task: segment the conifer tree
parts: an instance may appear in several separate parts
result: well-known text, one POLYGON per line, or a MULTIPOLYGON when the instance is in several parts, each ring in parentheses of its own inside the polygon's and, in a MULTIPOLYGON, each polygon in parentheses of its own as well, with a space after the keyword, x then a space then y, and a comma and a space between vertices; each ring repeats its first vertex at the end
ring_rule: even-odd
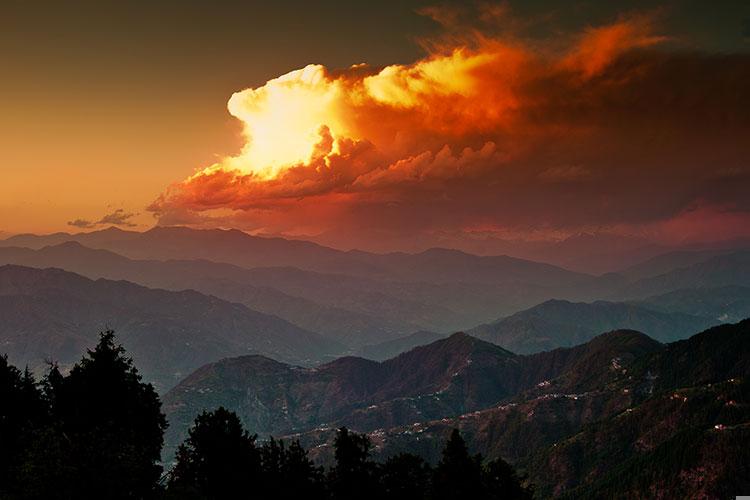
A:
POLYGON ((338 431, 334 444, 336 465, 329 474, 329 486, 334 500, 341 500, 355 498, 367 499, 379 497, 379 482, 376 476, 376 466, 370 459, 371 442, 367 436, 350 432, 345 426, 338 431))
POLYGON ((79 496, 97 496, 101 498, 147 498, 156 495, 162 468, 159 463, 164 431, 167 425, 158 396, 152 385, 143 383, 137 370, 121 345, 116 344, 112 330, 101 333, 99 343, 72 368, 68 376, 62 377, 56 367, 52 367, 43 385, 49 401, 52 424, 46 431, 44 439, 59 442, 52 447, 63 452, 69 468, 65 482, 57 487, 79 492, 79 496))
POLYGON ((235 498, 236 492, 249 492, 259 488, 262 484, 261 471, 261 455, 255 444, 256 436, 249 434, 243 427, 238 417, 235 413, 221 407, 212 412, 204 412, 197 417, 187 439, 178 449, 176 457, 176 464, 170 475, 169 486, 174 494, 178 492, 198 494, 203 498, 218 499, 235 498))
POLYGON ((458 430, 454 428, 442 452, 442 457, 434 472, 433 481, 433 498, 437 500, 448 500, 460 498, 482 498, 482 476, 481 455, 470 456, 468 449, 458 430))

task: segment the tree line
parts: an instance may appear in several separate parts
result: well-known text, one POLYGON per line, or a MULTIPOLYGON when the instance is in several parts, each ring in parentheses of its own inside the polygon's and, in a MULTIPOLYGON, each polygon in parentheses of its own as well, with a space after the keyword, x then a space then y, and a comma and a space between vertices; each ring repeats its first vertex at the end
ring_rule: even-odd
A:
POLYGON ((166 422, 158 396, 151 384, 144 383, 124 348, 116 343, 113 331, 102 332, 98 344, 64 375, 54 363, 40 382, 27 369, 22 371, 8 363, 7 357, 0 357, 0 499, 226 499, 305 498, 313 500, 388 499, 444 500, 455 499, 531 499, 532 491, 509 464, 502 460, 484 461, 480 455, 471 455, 457 429, 447 439, 440 462, 433 467, 417 455, 402 453, 380 463, 371 459, 372 444, 367 436, 339 428, 333 445, 335 462, 328 470, 315 464, 298 441, 269 440, 261 442, 244 428, 238 416, 224 407, 198 414, 184 442, 179 446, 173 466, 165 474, 160 459, 166 422))

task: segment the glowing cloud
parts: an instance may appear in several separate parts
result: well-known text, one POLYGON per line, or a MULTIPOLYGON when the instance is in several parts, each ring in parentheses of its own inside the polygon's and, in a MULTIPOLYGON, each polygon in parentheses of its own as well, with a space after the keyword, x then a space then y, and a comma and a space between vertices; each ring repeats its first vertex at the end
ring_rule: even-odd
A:
POLYGON ((322 65, 309 65, 302 69, 294 71, 268 82, 260 88, 245 90, 234 94, 229 100, 228 109, 231 114, 243 122, 244 132, 247 142, 240 155, 226 160, 224 166, 255 174, 261 178, 274 178, 284 166, 309 162, 316 145, 320 141, 319 131, 324 125, 335 135, 350 134, 345 121, 338 113, 337 106, 343 96, 339 82, 330 78, 322 65))
MULTIPOLYGON (((434 45, 440 48, 415 63, 374 68, 361 64, 337 72, 312 64, 268 81, 265 85, 235 93, 228 102, 228 111, 242 123, 245 144, 237 155, 226 158, 169 187, 148 209, 164 221, 230 224, 266 232, 319 234, 364 227, 407 232, 458 229, 480 223, 505 225, 541 223, 555 231, 564 225, 638 222, 648 217, 667 218, 685 208, 708 158, 714 158, 715 145, 728 143, 727 130, 743 131, 748 117, 740 112, 717 114, 713 109, 746 110, 746 93, 686 86, 696 74, 721 70, 714 82, 729 89, 742 79, 743 60, 717 67, 710 58, 696 57, 689 63, 653 49, 666 38, 655 34, 651 17, 631 16, 551 43, 473 33, 434 45), (658 186, 633 173, 633 165, 656 172, 664 182, 658 186), (697 173, 689 181, 668 183, 674 166, 697 173), (653 142, 655 124, 670 134, 653 142), (681 86, 676 98, 664 99, 674 91, 664 84, 681 86), (649 192, 662 187, 667 194, 649 192), (225 211, 213 220, 216 210, 225 211)), ((739 140, 721 148, 726 168, 745 168, 734 163, 746 153, 739 140)), ((509 14, 503 8, 486 19, 503 19, 509 14)), ((440 17, 445 24, 454 16, 440 17)))

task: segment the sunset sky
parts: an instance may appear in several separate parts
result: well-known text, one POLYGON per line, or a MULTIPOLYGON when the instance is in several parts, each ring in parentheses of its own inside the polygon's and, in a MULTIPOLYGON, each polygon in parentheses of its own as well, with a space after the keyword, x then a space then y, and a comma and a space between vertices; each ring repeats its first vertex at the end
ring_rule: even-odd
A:
POLYGON ((417 250, 438 245, 472 249, 473 240, 552 240, 583 232, 627 235, 672 245, 750 238, 750 3, 742 1, 603 2, 599 1, 465 2, 377 2, 35 1, 11 0, 0 3, 0 236, 22 232, 81 231, 116 226, 144 231, 156 224, 238 228, 252 233, 301 237, 342 248, 417 250))

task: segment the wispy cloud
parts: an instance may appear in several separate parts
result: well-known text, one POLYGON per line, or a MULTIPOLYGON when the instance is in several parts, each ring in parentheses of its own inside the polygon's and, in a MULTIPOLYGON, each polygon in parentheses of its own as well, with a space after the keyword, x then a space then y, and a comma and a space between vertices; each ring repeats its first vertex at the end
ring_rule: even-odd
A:
POLYGON ((102 225, 108 225, 128 227, 136 227, 137 225, 130 220, 137 215, 137 213, 131 212, 127 212, 123 209, 121 207, 97 220, 91 220, 79 218, 66 223, 70 226, 83 229, 91 228, 102 225))

